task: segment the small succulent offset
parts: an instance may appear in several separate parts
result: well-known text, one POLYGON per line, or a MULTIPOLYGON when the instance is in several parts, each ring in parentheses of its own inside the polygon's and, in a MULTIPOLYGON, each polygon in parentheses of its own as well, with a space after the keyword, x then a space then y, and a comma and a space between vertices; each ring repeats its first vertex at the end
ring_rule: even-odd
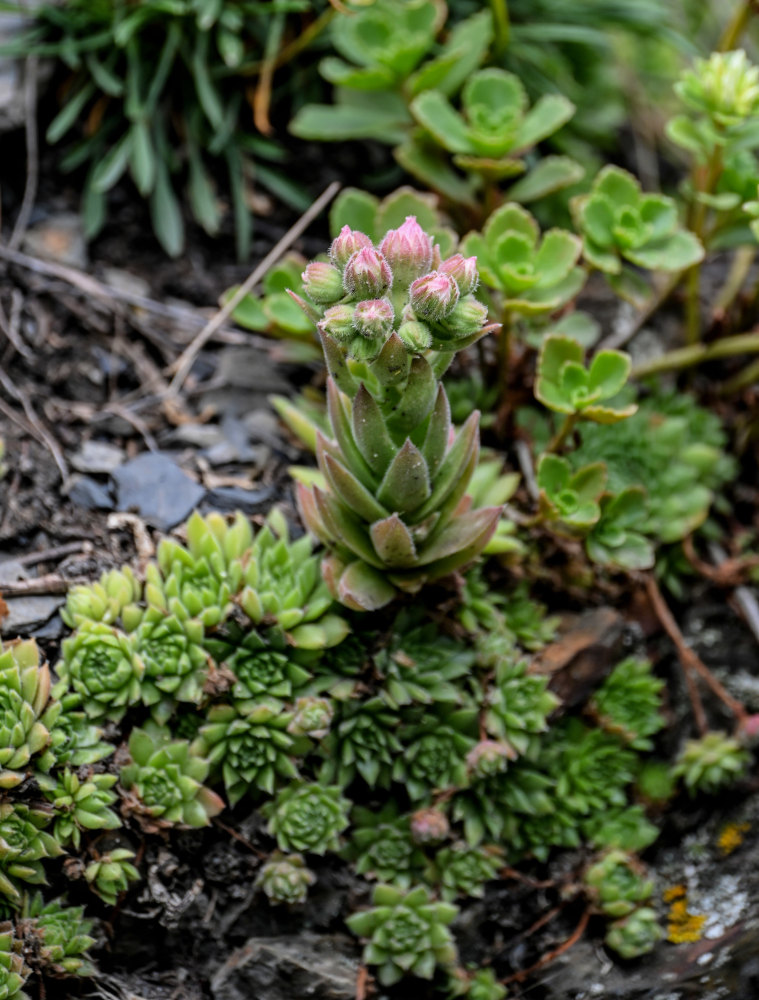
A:
POLYGON ((750 759, 748 751, 741 746, 737 739, 730 737, 725 732, 713 731, 698 739, 687 740, 680 752, 674 766, 673 775, 682 779, 689 794, 694 795, 699 793, 712 794, 740 780, 745 773, 750 759))
POLYGON ((457 906, 446 902, 433 902, 425 888, 418 886, 407 891, 388 885, 378 885, 373 892, 373 908, 352 915, 346 922, 353 933, 368 940, 363 956, 364 963, 378 967, 377 977, 382 986, 391 986, 407 974, 431 980, 438 966, 448 967, 456 963, 457 951, 448 926, 459 912, 457 906))
POLYGON ((514 750, 515 755, 524 755, 537 741, 537 737, 548 729, 547 718, 559 704, 559 699, 547 689, 549 677, 529 673, 527 660, 515 661, 507 655, 496 659, 494 678, 486 693, 484 723, 488 733, 514 750))
POLYGON ((657 943, 665 935, 658 921, 656 911, 649 907, 642 907, 635 910, 628 916, 612 923, 605 937, 605 943, 622 957, 627 959, 636 958, 653 950, 657 943))
POLYGON ((476 260, 459 255, 436 261, 431 239, 410 216, 399 229, 389 231, 376 248, 365 234, 344 228, 331 246, 331 264, 315 262, 305 272, 306 293, 324 313, 318 322, 329 372, 328 409, 333 441, 317 434, 317 456, 323 481, 315 486, 298 485, 299 504, 306 526, 330 550, 321 567, 331 591, 342 603, 359 611, 383 607, 399 592, 416 593, 426 581, 440 578, 473 561, 490 540, 500 515, 500 507, 471 510, 466 491, 478 459, 477 413, 453 436, 447 397, 439 379, 456 351, 487 333, 486 310, 472 295, 477 282, 476 260))
POLYGON ((54 722, 59 706, 46 711, 50 694, 51 680, 48 666, 39 662, 39 654, 35 640, 17 641, 4 647, 0 643, 0 790, 12 789, 23 781, 31 758, 45 749, 50 739, 49 728, 54 722))
POLYGON ((352 813, 353 828, 350 852, 355 859, 356 871, 366 877, 406 889, 419 880, 427 860, 422 850, 412 838, 409 815, 398 816, 397 808, 392 802, 378 812, 357 806, 352 813))
POLYGON ((129 888, 129 884, 140 879, 139 871, 131 862, 135 857, 134 851, 124 848, 116 848, 104 854, 100 855, 85 868, 84 877, 97 894, 110 906, 115 906, 119 896, 129 888))
POLYGON ((71 843, 79 849, 82 830, 112 830, 121 826, 121 819, 111 808, 119 797, 111 790, 118 780, 116 775, 104 774, 92 774, 84 781, 77 773, 67 768, 55 776, 37 774, 37 781, 46 798, 51 802, 55 813, 54 834, 61 846, 71 843))
POLYGON ((189 742, 182 740, 173 740, 169 731, 148 722, 143 729, 133 728, 129 741, 129 753, 133 761, 120 769, 120 780, 125 789, 133 794, 135 811, 147 819, 148 824, 158 828, 172 826, 202 827, 209 824, 211 818, 222 810, 224 803, 218 795, 203 785, 210 768, 209 761, 193 753, 189 742))
POLYGON ((599 500, 607 480, 607 470, 603 463, 593 463, 573 471, 568 459, 546 452, 539 460, 537 470, 537 482, 539 490, 539 511, 541 519, 549 522, 556 532, 573 536, 582 536, 588 532, 601 516, 599 500))
POLYGON ((274 800, 266 805, 262 811, 269 818, 268 831, 276 840, 281 851, 305 851, 316 854, 324 854, 328 851, 338 849, 341 834, 349 824, 348 815, 351 803, 341 795, 342 790, 338 785, 330 786, 293 782, 281 791, 274 800))
POLYGON ((82 707, 88 718, 101 722, 108 720, 116 722, 121 720, 129 707, 140 701, 142 692, 141 683, 145 670, 145 665, 136 654, 133 638, 119 629, 105 623, 84 620, 73 635, 62 642, 63 659, 56 665, 56 673, 60 679, 53 692, 58 698, 70 688, 81 697, 82 707))
POLYGON ((138 602, 141 597, 141 586, 130 567, 126 566, 121 569, 116 569, 104 572, 97 583, 76 585, 69 590, 61 616, 66 624, 74 629, 85 621, 100 622, 112 624, 118 620, 125 608, 138 602))
POLYGON ((573 299, 585 282, 585 272, 577 266, 582 250, 582 241, 572 233, 552 228, 541 237, 537 222, 524 208, 514 203, 506 203, 490 216, 481 233, 471 232, 462 240, 461 253, 475 255, 480 275, 484 284, 502 294, 504 309, 517 315, 532 316, 547 315, 573 299))
POLYGON ((425 874, 425 880, 433 885, 439 885, 441 895, 444 900, 450 901, 458 897, 483 897, 485 883, 496 878, 503 865, 503 856, 501 851, 494 847, 472 847, 462 843, 439 850, 425 874))
POLYGON ((268 860, 263 864, 256 877, 255 886, 263 891, 272 904, 300 904, 306 901, 308 889, 316 880, 316 876, 308 868, 302 854, 285 854, 275 851, 268 860))
POLYGON ((620 274, 623 260, 639 267, 661 271, 675 271, 687 268, 703 259, 704 251, 698 237, 679 226, 676 201, 659 194, 644 194, 637 179, 625 170, 614 166, 607 166, 597 176, 589 193, 577 196, 571 203, 576 226, 583 236, 583 251, 585 259, 591 266, 611 274, 620 274))
POLYGON ((26 965, 22 956, 23 943, 15 936, 14 925, 9 921, 0 922, 0 996, 5 1000, 29 1000, 29 995, 23 992, 23 987, 32 971, 26 965))
POLYGON ((87 951, 96 941, 90 934, 94 923, 84 918, 83 906, 66 906, 65 900, 57 899, 45 904, 41 893, 36 893, 24 911, 24 917, 20 924, 23 933, 28 934, 30 946, 35 940, 34 961, 46 974, 60 977, 93 975, 94 969, 87 956, 87 951))
POLYGON ((624 851, 618 850, 611 850, 587 869, 584 876, 584 884, 592 903, 600 912, 609 917, 616 918, 625 917, 649 898, 653 891, 653 881, 645 876, 642 865, 624 851))
POLYGON ((13 904, 19 904, 22 898, 20 883, 37 885, 46 883, 43 860, 59 856, 63 851, 56 838, 45 829, 51 821, 52 814, 49 810, 7 801, 0 803, 0 894, 8 897, 13 904))
POLYGON ((603 729, 618 736, 635 750, 649 750, 653 748, 652 736, 664 727, 665 721, 661 713, 661 693, 665 683, 653 675, 649 661, 630 656, 617 665, 592 698, 590 707, 603 729))
POLYGON ((635 404, 613 406, 606 402, 616 396, 625 386, 631 367, 630 357, 625 353, 613 350, 598 351, 587 368, 583 365, 584 350, 578 342, 569 337, 550 335, 545 338, 539 357, 535 393, 537 400, 554 412, 562 413, 574 420, 582 419, 604 424, 611 424, 632 416, 638 408, 635 404))

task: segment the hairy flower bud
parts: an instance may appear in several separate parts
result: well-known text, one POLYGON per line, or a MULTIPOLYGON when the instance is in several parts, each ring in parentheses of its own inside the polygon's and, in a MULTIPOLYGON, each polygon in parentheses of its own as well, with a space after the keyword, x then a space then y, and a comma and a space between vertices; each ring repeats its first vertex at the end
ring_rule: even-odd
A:
POLYGON ((411 305, 416 313, 428 319, 435 321, 441 320, 448 316, 457 304, 459 296, 459 290, 455 280, 448 275, 439 271, 434 271, 424 276, 418 278, 411 284, 410 293, 411 305))
POLYGON ((466 756, 467 765, 472 775, 478 777, 488 777, 505 771, 509 761, 516 759, 517 754, 513 747, 505 741, 487 740, 481 740, 466 756))
POLYGON ((410 825, 412 839, 415 843, 420 844, 436 843, 444 839, 448 834, 450 829, 448 819, 442 811, 432 807, 427 807, 419 810, 412 815, 410 825))
POLYGON ((402 324, 397 332, 399 337, 409 351, 421 353, 429 348, 431 344, 431 334, 428 326, 420 321, 409 321, 402 324))
POLYGON ((392 330, 394 319, 394 313, 392 305, 388 299, 368 299, 360 302, 356 305, 353 319, 355 331, 370 339, 380 338, 385 339, 392 330))
POLYGON ((308 264, 301 276, 306 294, 317 304, 327 304, 335 302, 343 297, 342 277, 338 269, 331 264, 320 261, 315 261, 308 264))
POLYGON ((402 226, 395 230, 389 230, 378 247, 391 267, 395 282, 406 287, 415 279, 429 270, 432 262, 432 240, 417 222, 415 216, 408 216, 402 226))
POLYGON ((352 230, 346 225, 341 230, 338 236, 333 240, 329 252, 330 258, 335 265, 342 270, 352 255, 359 250, 365 248, 372 248, 372 243, 370 238, 360 231, 352 230))
MULTIPOLYGON (((451 339, 457 339, 473 335, 482 329, 487 320, 488 312, 487 307, 472 296, 468 295, 460 300, 444 319, 441 325, 444 331, 450 334, 451 339)), ((439 329, 437 333, 442 339, 446 339, 439 329)))
POLYGON ((340 304, 327 309, 319 325, 319 329, 341 344, 355 337, 354 317, 355 307, 347 304, 340 304))
POLYGON ((476 257, 463 258, 463 255, 457 253, 441 263, 438 270, 450 276, 455 280, 461 295, 466 295, 475 291, 479 280, 476 257))
POLYGON ((379 297, 392 286, 393 276, 389 266, 381 253, 370 246, 359 250, 351 256, 346 265, 343 275, 344 290, 358 299, 373 298, 379 297))
POLYGON ((322 739, 329 732, 334 712, 332 702, 327 698, 312 696, 304 696, 296 699, 293 716, 287 728, 288 733, 299 736, 310 736, 315 739, 322 739))

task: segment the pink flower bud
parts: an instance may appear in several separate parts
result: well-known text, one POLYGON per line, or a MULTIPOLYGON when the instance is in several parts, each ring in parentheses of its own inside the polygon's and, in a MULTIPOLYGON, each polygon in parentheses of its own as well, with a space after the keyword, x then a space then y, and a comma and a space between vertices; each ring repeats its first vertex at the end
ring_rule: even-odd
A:
POLYGON ((476 256, 465 258, 460 254, 455 254, 440 264, 439 270, 453 278, 457 283, 461 295, 466 295, 475 291, 479 279, 476 256))
POLYGON ((393 276, 389 266, 383 256, 370 245, 361 249, 354 253, 346 264, 343 276, 343 283, 346 292, 358 299, 371 298, 376 298, 380 296, 391 287, 393 276))
POLYGON ((447 339, 445 333, 449 334, 452 340, 471 336, 481 330, 487 320, 488 311, 486 306, 469 294, 460 300, 445 318, 437 332, 440 339, 447 339))
POLYGON ((432 261, 432 238, 428 236, 417 222, 415 216, 408 216, 402 226, 395 230, 389 230, 378 247, 390 266, 395 280, 400 285, 407 286, 416 278, 428 272, 432 261))
POLYGON ((342 229, 331 245, 329 253, 331 261, 341 270, 344 268, 351 256, 360 249, 372 247, 371 239, 360 231, 352 230, 346 225, 342 229))
POLYGON ((439 271, 433 271, 425 276, 418 278, 410 285, 410 301, 415 313, 433 321, 438 321, 443 319, 451 313, 459 298, 459 291, 456 283, 450 276, 439 271))
POLYGON ((324 316, 318 325, 320 330, 328 335, 338 342, 345 342, 355 336, 353 321, 355 307, 347 304, 339 304, 326 309, 324 316))
POLYGON ((354 313, 354 327, 355 331, 367 338, 380 338, 384 340, 392 331, 394 319, 394 311, 392 305, 388 299, 368 299, 360 302, 356 305, 354 313))
POLYGON ((466 756, 467 765, 471 773, 478 777, 486 777, 501 773, 506 770, 509 761, 516 759, 517 754, 511 745, 504 741, 482 740, 473 747, 466 756))
POLYGON ((429 328, 426 324, 419 321, 412 320, 404 323, 400 326, 397 334, 409 351, 416 353, 420 353, 428 349, 431 344, 431 333, 429 328))
POLYGON ((446 816, 441 810, 431 807, 418 810, 411 817, 410 825, 412 840, 418 844, 435 843, 441 841, 448 835, 450 827, 446 816))
POLYGON ((344 296, 341 273, 332 265, 326 262, 316 261, 308 264, 301 276, 306 293, 313 302, 320 304, 327 304, 335 302, 344 296))
POLYGON ((334 713, 331 701, 327 698, 312 696, 298 697, 295 702, 293 717, 287 728, 288 732, 297 736, 308 735, 315 739, 322 739, 328 733, 334 713))

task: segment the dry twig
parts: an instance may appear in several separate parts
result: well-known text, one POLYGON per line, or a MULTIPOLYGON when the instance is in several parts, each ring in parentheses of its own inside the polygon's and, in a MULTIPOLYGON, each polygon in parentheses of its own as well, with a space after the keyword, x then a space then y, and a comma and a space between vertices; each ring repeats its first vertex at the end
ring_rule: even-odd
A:
POLYGON ((24 72, 24 102, 27 167, 25 188, 20 208, 8 244, 9 249, 14 250, 20 245, 27 228, 36 197, 39 165, 37 125, 36 111, 37 105, 37 81, 38 59, 36 55, 30 55, 26 58, 24 72))

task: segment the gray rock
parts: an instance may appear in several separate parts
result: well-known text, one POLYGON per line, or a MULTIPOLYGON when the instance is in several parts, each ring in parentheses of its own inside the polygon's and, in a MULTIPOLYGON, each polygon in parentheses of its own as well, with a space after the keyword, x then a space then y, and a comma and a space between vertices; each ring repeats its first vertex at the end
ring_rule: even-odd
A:
POLYGON ((311 1000, 353 1000, 356 994, 356 979, 358 971, 357 950, 350 939, 336 936, 324 936, 303 932, 294 937, 251 938, 240 948, 236 950, 216 972, 211 981, 211 995, 214 1000, 250 1000, 254 998, 269 1000, 295 1000, 302 997, 311 1000))
POLYGON ((261 513, 268 509, 275 494, 274 487, 267 487, 257 490, 249 490, 239 487, 219 487, 208 492, 207 499, 209 507, 224 511, 240 510, 248 514, 261 513))
POLYGON ((86 509, 95 510, 113 510, 115 505, 109 487, 87 476, 75 475, 68 480, 66 492, 70 500, 77 505, 86 509))
POLYGON ((133 510, 159 530, 168 530, 183 521, 201 501, 205 495, 205 489, 193 480, 165 455, 158 453, 143 453, 111 473, 117 489, 117 509, 123 511, 133 510))
POLYGON ((126 457, 125 452, 120 448, 109 443, 89 440, 85 442, 79 450, 70 457, 71 464, 77 471, 85 473, 110 473, 122 464, 126 457))
POLYGON ((7 638, 19 633, 26 633, 33 629, 46 623, 64 603, 64 599, 60 596, 37 595, 33 596, 22 596, 6 599, 8 614, 2 621, 2 630, 7 638))

